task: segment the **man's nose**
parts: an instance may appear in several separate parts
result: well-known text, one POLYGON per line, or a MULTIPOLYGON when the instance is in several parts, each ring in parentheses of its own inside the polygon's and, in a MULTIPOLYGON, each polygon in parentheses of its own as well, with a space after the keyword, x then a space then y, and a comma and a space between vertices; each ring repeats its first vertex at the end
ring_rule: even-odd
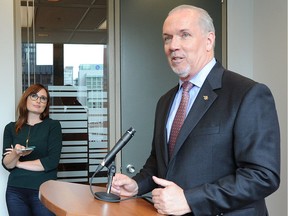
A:
POLYGON ((173 37, 170 42, 169 45, 170 49, 172 50, 176 50, 180 48, 180 44, 181 44, 180 38, 176 37, 173 37))

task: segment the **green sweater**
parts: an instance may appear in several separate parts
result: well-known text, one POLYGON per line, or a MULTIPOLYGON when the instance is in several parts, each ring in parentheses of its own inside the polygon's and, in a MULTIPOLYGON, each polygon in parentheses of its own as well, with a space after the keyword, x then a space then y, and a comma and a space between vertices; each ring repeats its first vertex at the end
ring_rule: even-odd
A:
POLYGON ((20 157, 20 161, 27 161, 39 159, 44 167, 44 171, 30 171, 23 169, 18 168, 8 169, 3 165, 3 156, 2 160, 2 164, 10 173, 8 180, 8 186, 20 187, 22 188, 35 189, 39 190, 40 185, 45 181, 57 178, 57 168, 59 163, 62 146, 62 137, 61 126, 59 121, 46 118, 42 122, 35 125, 34 126, 24 125, 20 131, 16 135, 15 128, 15 122, 12 122, 6 125, 4 132, 3 145, 3 154, 6 148, 10 148, 11 145, 20 144, 24 146, 27 138, 29 135, 29 146, 34 146, 36 147, 32 153, 24 157, 20 157), (28 132, 30 127, 30 133, 28 132))

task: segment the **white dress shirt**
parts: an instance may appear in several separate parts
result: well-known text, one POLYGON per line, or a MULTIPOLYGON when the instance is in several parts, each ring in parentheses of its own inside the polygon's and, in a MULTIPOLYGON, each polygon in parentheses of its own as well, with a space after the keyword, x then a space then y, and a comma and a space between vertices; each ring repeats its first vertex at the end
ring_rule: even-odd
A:
MULTIPOLYGON (((193 77, 192 77, 190 81, 193 85, 193 87, 189 92, 190 97, 189 98, 189 102, 187 108, 186 115, 188 114, 200 90, 205 80, 209 73, 216 63, 216 59, 214 57, 206 66, 193 77)), ((174 99, 170 112, 168 120, 166 125, 167 135, 167 143, 169 143, 170 132, 174 118, 175 116, 181 100, 183 88, 182 90, 181 86, 183 82, 184 81, 179 80, 179 89, 174 99)))

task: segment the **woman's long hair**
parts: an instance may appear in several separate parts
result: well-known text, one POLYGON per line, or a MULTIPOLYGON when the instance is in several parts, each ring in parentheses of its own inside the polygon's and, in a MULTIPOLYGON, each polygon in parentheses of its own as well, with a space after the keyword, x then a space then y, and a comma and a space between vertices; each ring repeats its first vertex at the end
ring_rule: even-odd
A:
POLYGON ((48 91, 43 85, 39 84, 34 84, 29 87, 26 90, 23 94, 19 102, 17 109, 18 115, 18 119, 15 126, 16 134, 23 126, 23 125, 27 123, 28 116, 27 101, 28 97, 32 94, 36 94, 42 89, 44 89, 46 91, 47 95, 47 101, 45 110, 40 115, 40 119, 43 120, 48 117, 49 117, 49 108, 50 96, 48 91))

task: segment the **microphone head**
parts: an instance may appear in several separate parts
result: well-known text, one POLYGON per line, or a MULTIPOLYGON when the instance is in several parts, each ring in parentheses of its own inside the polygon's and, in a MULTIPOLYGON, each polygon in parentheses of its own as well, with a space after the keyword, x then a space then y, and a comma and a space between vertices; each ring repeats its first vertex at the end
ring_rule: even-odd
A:
POLYGON ((127 130, 128 134, 129 132, 133 137, 136 132, 136 130, 132 127, 131 127, 127 130))
POLYGON ((125 146, 134 135, 136 131, 134 128, 130 127, 122 136, 111 150, 110 150, 101 163, 102 166, 106 166, 110 165, 115 158, 117 153, 125 146))

